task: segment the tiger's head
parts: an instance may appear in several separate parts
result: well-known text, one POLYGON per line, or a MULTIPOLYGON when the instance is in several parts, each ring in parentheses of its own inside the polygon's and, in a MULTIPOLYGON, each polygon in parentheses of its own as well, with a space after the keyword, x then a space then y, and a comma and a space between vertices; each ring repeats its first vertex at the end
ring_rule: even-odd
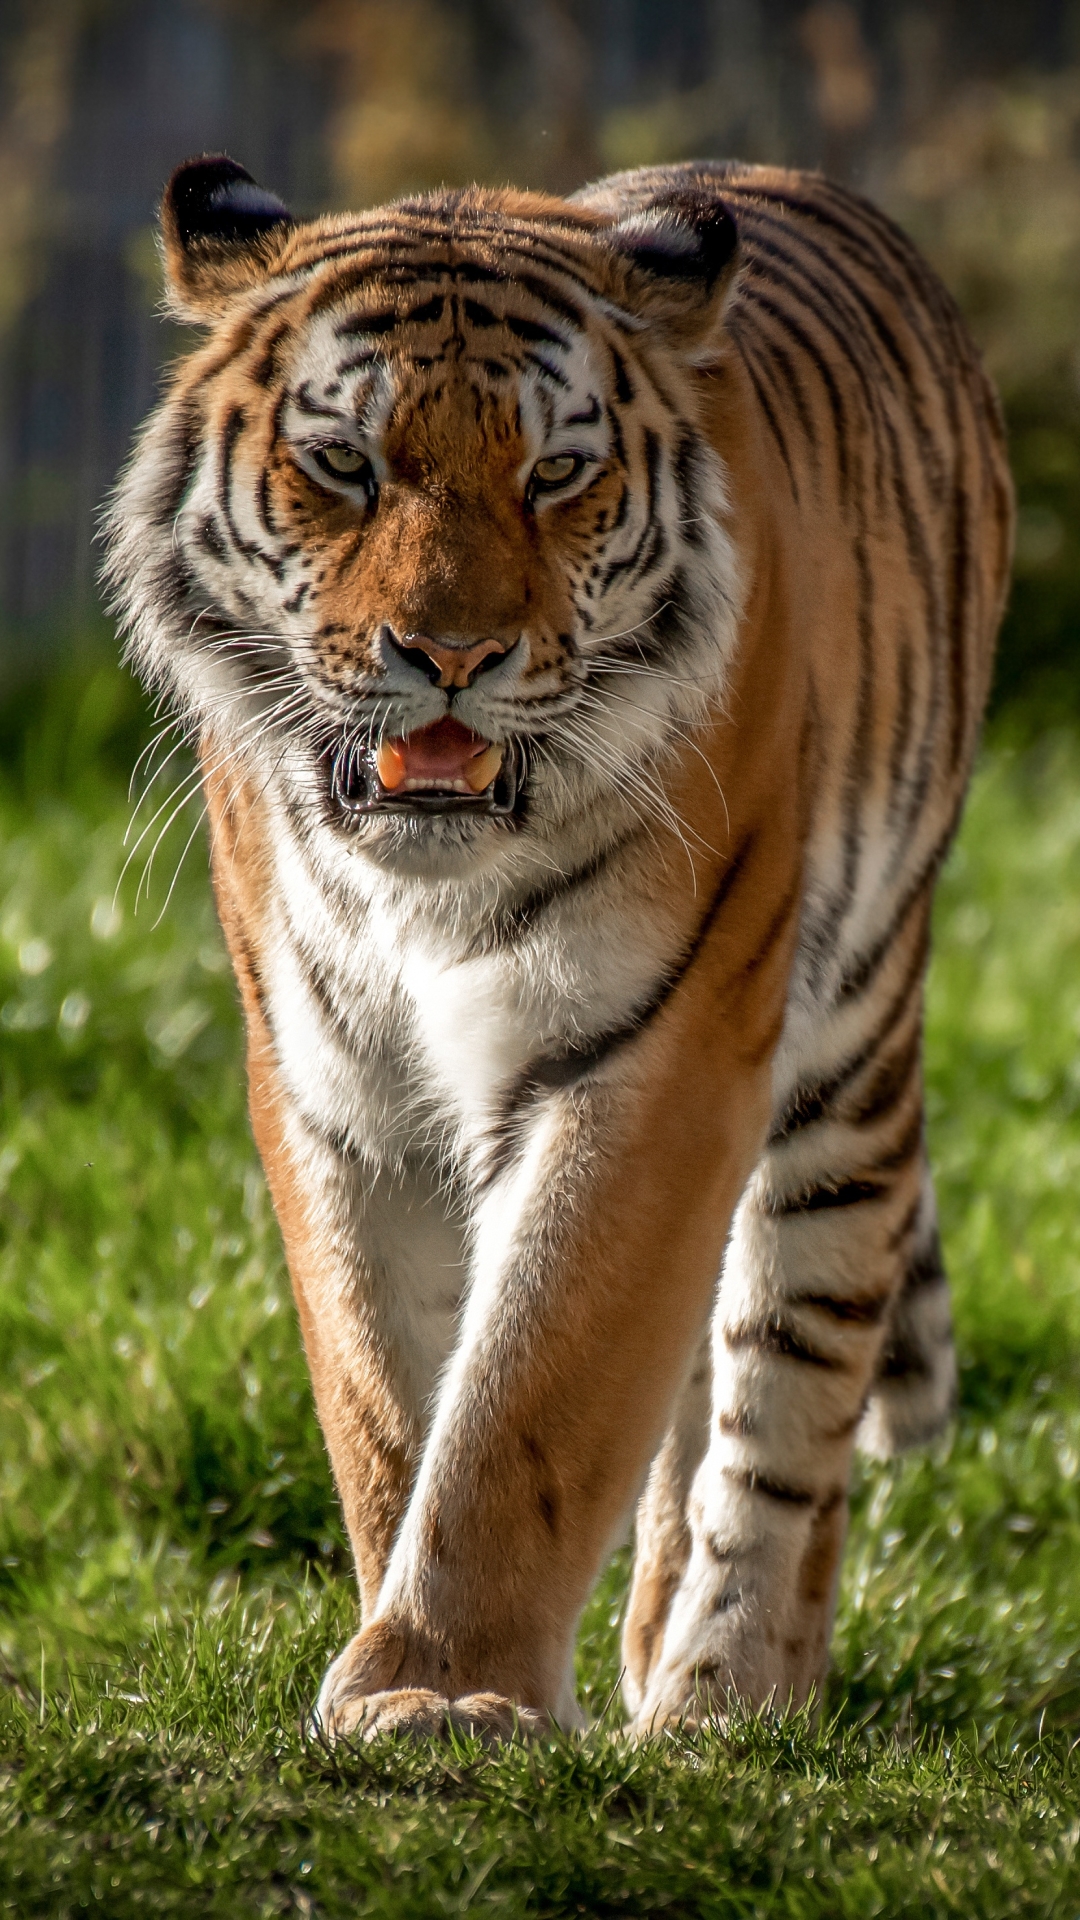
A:
POLYGON ((697 424, 699 368, 715 357, 738 245, 733 219, 711 190, 562 201, 508 191, 445 191, 364 214, 298 223, 234 161, 210 157, 180 167, 164 197, 162 228, 170 303, 180 317, 210 329, 205 343, 182 363, 143 435, 111 506, 109 571, 136 667, 219 757, 250 761, 286 789, 292 815, 384 861, 458 866, 514 836, 551 835, 561 821, 601 803, 647 812, 659 760, 722 691, 738 607, 737 566, 725 524, 724 470, 697 424))

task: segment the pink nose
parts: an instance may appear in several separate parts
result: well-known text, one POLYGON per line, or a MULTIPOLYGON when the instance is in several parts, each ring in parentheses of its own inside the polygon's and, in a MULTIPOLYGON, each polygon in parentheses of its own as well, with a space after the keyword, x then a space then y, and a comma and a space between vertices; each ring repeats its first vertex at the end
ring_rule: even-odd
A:
POLYGON ((440 670, 439 687, 446 689, 453 688, 462 689, 468 686, 471 678, 483 661, 493 654, 502 655, 507 651, 506 647, 494 639, 483 641, 470 648, 457 647, 440 644, 422 634, 412 633, 405 636, 404 647, 424 652, 440 670))

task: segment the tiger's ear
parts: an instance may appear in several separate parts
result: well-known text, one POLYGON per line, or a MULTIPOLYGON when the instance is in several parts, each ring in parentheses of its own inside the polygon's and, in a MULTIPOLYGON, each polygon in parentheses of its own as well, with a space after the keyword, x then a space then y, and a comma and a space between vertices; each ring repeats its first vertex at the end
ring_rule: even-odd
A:
POLYGON ((688 191, 664 197, 631 213, 603 234, 626 267, 625 300, 631 311, 660 328, 687 350, 705 347, 719 325, 727 294, 739 265, 739 237, 735 219, 727 207, 710 194, 688 191))
POLYGON ((280 199, 258 186, 246 169, 225 155, 196 157, 180 166, 171 177, 162 202, 161 221, 169 304, 178 318, 204 323, 223 311, 231 296, 254 287, 274 272, 283 239, 294 222, 280 199))

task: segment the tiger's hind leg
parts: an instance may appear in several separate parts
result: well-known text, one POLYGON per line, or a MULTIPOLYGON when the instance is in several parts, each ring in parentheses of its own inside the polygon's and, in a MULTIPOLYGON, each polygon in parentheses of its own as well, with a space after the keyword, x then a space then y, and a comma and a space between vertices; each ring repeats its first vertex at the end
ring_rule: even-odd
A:
POLYGON ((900 1287, 889 1318, 888 1330, 867 1409, 856 1433, 856 1447, 869 1457, 885 1460, 906 1449, 927 1445, 941 1433, 955 1409, 957 1372, 948 1284, 938 1231, 936 1203, 929 1166, 925 1166, 921 1212, 900 1287))
POLYGON ((692 1419, 678 1443, 679 1420, 658 1456, 638 1514, 638 1559, 624 1634, 625 1692, 638 1730, 720 1708, 732 1692, 754 1705, 801 1703, 822 1687, 847 1519, 848 1483, 855 1440, 877 1455, 928 1437, 948 1418, 954 1378, 946 1287, 940 1260, 933 1193, 923 1147, 919 1036, 921 995, 917 991, 836 1099, 774 1135, 739 1205, 727 1250, 712 1329, 712 1407, 697 1429, 701 1464, 690 1468, 692 1419))

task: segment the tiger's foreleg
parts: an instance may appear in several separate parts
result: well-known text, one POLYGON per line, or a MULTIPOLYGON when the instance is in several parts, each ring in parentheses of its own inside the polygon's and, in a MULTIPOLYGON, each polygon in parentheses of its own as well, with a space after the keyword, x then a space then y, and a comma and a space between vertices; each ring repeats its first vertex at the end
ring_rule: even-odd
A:
POLYGON ((920 1288, 944 1295, 932 1194, 922 1144, 922 1097, 918 1044, 922 1000, 916 981, 877 1045, 832 1104, 813 1102, 773 1139, 739 1205, 723 1267, 712 1337, 713 1390, 706 1449, 687 1493, 681 1533, 666 1513, 679 1489, 660 1454, 638 1518, 639 1559, 624 1633, 625 1690, 639 1729, 722 1709, 732 1694, 753 1706, 801 1704, 822 1688, 847 1519, 848 1484, 854 1444, 884 1362, 901 1352, 904 1320, 920 1288), (666 1551, 669 1578, 657 1578, 666 1551))
POLYGON ((411 1499, 374 1612, 328 1674, 320 1700, 320 1715, 337 1733, 374 1725, 421 1724, 439 1701, 509 1732, 514 1704, 576 1724, 571 1657, 577 1617, 662 1430, 688 1349, 707 1315, 715 1256, 740 1180, 736 1171, 688 1170, 658 1193, 646 1167, 650 1129, 644 1124, 612 1149, 614 1093, 584 1089, 550 1101, 530 1143, 529 1166, 491 1197, 479 1224, 476 1268, 458 1350, 445 1378, 411 1499))
POLYGON ((365 1613, 373 1609, 416 1474, 436 1381, 454 1344, 465 1273, 464 1222, 454 1194, 425 1155, 375 1167, 351 1153, 346 1141, 329 1137, 318 1112, 307 1111, 303 1049, 298 1070, 284 1033, 292 983, 283 961, 289 951, 266 879, 272 868, 260 795, 235 777, 208 779, 216 899, 245 1007, 250 1116, 283 1237, 319 1415, 343 1508, 365 1613))
POLYGON ((458 1349, 447 1371, 410 1502, 373 1615, 328 1672, 319 1702, 323 1722, 337 1733, 395 1725, 430 1726, 439 1714, 510 1730, 515 1706, 575 1723, 572 1660, 576 1619, 664 1429, 708 1316, 730 1214, 760 1151, 771 1104, 771 1063, 781 1025, 795 894, 781 915, 747 878, 738 940, 721 941, 644 1033, 565 1091, 538 1094, 516 1159, 477 1209, 474 1271, 458 1349), (717 1019, 729 973, 744 984, 728 993, 738 1018, 717 1019))

